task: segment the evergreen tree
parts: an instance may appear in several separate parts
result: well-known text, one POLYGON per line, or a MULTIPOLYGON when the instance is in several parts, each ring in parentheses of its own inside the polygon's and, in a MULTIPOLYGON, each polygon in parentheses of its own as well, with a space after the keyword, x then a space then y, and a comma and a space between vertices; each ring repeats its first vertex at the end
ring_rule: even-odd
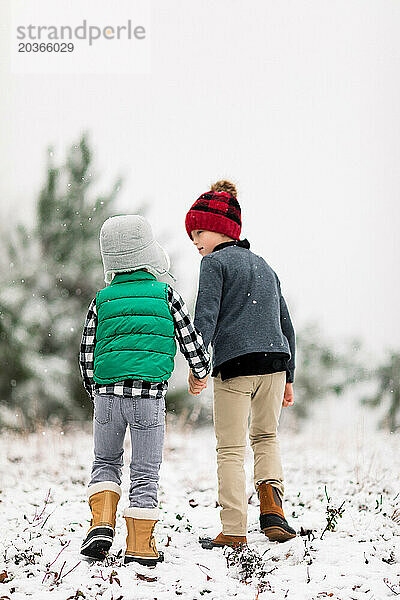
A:
POLYGON ((392 433, 400 429, 400 353, 393 352, 389 357, 387 362, 378 367, 373 374, 373 378, 377 380, 378 388, 375 394, 369 397, 361 399, 363 403, 372 407, 385 406, 386 413, 380 423, 381 428, 388 428, 392 433))
POLYGON ((38 420, 84 418, 92 408, 81 382, 78 365, 79 344, 86 310, 96 290, 104 286, 98 240, 101 224, 112 214, 114 201, 120 186, 119 180, 104 196, 93 197, 91 193, 94 178, 91 171, 92 157, 85 135, 78 144, 70 147, 65 164, 57 167, 53 163, 53 153, 50 149, 46 181, 40 193, 36 213, 36 225, 30 229, 20 226, 8 236, 5 249, 8 259, 8 271, 3 269, 0 296, 0 356, 3 368, 0 373, 0 400, 4 420, 32 428, 38 420))
POLYGON ((320 330, 314 323, 303 329, 297 336, 296 368, 295 375, 295 413, 300 417, 307 416, 309 405, 316 400, 322 400, 331 395, 339 396, 351 385, 365 380, 368 376, 360 361, 360 343, 356 340, 351 343, 349 349, 338 351, 324 340, 320 330))

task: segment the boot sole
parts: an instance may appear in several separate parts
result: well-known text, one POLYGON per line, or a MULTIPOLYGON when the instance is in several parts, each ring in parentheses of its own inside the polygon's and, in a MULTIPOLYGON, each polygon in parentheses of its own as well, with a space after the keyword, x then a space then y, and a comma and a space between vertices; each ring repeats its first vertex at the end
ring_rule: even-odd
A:
POLYGON ((127 565, 133 562, 137 563, 143 566, 152 567, 154 567, 159 563, 164 561, 164 556, 162 552, 159 552, 159 554, 158 558, 150 558, 136 557, 128 555, 125 555, 124 561, 124 565, 127 565))
POLYGON ((267 527, 262 530, 264 534, 268 537, 270 541, 284 542, 294 538, 296 535, 295 533, 293 534, 286 531, 282 528, 275 526, 273 527, 267 527))
POLYGON ((206 549, 211 550, 214 548, 223 548, 227 547, 232 548, 237 548, 248 544, 241 543, 233 544, 218 544, 214 542, 211 538, 199 538, 199 542, 203 549, 206 549))
POLYGON ((102 560, 104 559, 112 544, 112 541, 101 539, 98 540, 94 539, 85 547, 81 549, 80 553, 85 556, 98 560, 102 560))
POLYGON ((109 550, 113 542, 113 532, 112 528, 106 527, 98 527, 89 532, 81 547, 80 551, 82 555, 98 560, 103 560, 106 554, 109 550))

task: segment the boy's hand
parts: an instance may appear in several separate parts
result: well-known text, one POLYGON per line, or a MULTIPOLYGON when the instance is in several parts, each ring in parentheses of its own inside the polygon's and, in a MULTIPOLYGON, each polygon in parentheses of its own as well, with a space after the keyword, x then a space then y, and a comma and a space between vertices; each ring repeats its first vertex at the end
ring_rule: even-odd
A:
POLYGON ((188 384, 189 392, 192 395, 199 395, 203 389, 207 387, 208 374, 205 378, 201 379, 197 379, 193 374, 191 370, 189 372, 188 384))
POLYGON ((285 387, 284 398, 282 404, 282 406, 286 407, 291 406, 294 404, 294 400, 293 387, 292 383, 286 383, 285 387))

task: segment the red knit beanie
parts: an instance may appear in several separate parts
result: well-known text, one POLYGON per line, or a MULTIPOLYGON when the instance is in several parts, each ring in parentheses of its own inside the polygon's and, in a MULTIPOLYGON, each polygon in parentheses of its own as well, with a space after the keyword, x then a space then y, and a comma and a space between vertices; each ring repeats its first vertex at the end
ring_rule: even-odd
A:
POLYGON ((206 230, 224 234, 233 239, 238 240, 241 232, 241 211, 240 206, 236 198, 236 188, 231 182, 223 180, 218 182, 211 187, 211 190, 201 195, 192 206, 186 215, 185 224, 187 232, 190 238, 192 230, 206 230))

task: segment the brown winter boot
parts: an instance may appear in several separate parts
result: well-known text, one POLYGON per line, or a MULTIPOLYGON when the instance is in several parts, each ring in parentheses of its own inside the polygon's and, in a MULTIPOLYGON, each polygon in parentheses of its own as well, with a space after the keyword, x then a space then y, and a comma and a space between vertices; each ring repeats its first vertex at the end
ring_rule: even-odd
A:
POLYGON ((102 482, 90 486, 88 490, 89 504, 92 514, 91 524, 86 537, 81 546, 81 554, 97 560, 101 560, 105 558, 106 553, 112 545, 115 529, 117 505, 121 494, 121 489, 119 485, 113 482, 102 482))
MULTIPOLYGON (((164 560, 163 553, 157 551, 153 534, 157 519, 136 518, 128 515, 133 514, 140 514, 140 511, 146 511, 146 509, 139 509, 131 508, 125 510, 124 515, 126 522, 127 529, 126 548, 124 563, 125 565, 132 562, 136 562, 142 565, 151 567, 164 560)), ((150 513, 154 509, 148 509, 150 513)))
POLYGON ((227 546, 232 547, 237 547, 247 545, 247 540, 246 536, 238 536, 226 535, 222 532, 213 539, 209 538, 199 538, 199 541, 203 549, 210 549, 218 547, 223 547, 227 546))
POLYGON ((282 503, 277 489, 267 482, 263 482, 258 487, 258 493, 260 501, 260 525, 261 529, 270 541, 275 541, 284 542, 297 536, 295 530, 290 527, 285 519, 282 507, 282 503))

